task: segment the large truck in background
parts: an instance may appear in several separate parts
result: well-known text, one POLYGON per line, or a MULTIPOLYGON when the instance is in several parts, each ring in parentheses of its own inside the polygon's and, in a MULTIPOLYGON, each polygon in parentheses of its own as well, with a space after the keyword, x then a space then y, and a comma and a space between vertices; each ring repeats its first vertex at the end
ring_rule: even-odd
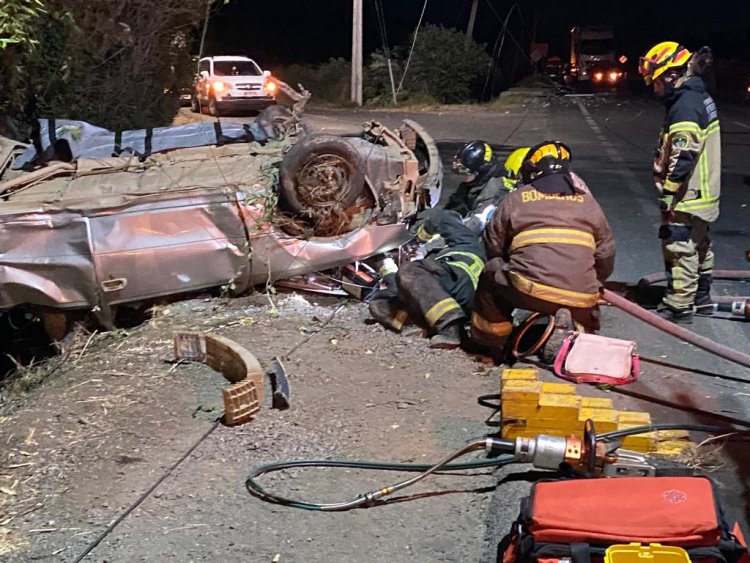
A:
POLYGON ((623 80, 623 72, 616 57, 615 46, 615 36, 613 28, 602 26, 576 26, 571 29, 571 45, 569 71, 568 73, 571 81, 599 86, 616 86, 623 80))

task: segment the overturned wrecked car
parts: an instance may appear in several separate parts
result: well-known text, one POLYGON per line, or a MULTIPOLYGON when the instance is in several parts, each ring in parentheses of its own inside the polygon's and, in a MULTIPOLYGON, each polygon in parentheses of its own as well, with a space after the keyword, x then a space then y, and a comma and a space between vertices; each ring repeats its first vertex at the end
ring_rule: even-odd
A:
POLYGON ((112 132, 82 122, 42 120, 34 147, 0 138, 0 322, 17 327, 22 319, 40 321, 52 339, 60 339, 78 316, 92 316, 103 328, 112 328, 118 307, 143 308, 163 298, 216 287, 232 295, 302 274, 340 266, 401 246, 409 237, 404 222, 423 208, 437 204, 443 172, 434 141, 416 122, 406 121, 395 131, 375 122, 366 123, 359 135, 341 137, 309 134, 297 114, 276 105, 262 112, 253 124, 205 122, 151 130, 112 132))

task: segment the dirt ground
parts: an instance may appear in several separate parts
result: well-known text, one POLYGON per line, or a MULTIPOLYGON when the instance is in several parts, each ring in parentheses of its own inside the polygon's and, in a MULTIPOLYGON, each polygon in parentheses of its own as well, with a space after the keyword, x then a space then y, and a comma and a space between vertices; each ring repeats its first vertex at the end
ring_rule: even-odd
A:
MULTIPOLYGON (((409 495, 432 492, 435 496, 352 513, 326 515, 264 504, 247 494, 243 480, 250 467, 270 461, 300 458, 340 458, 406 462, 432 461, 490 430, 481 422, 491 413, 476 404, 476 396, 496 392, 497 372, 460 352, 430 351, 421 337, 398 336, 368 322, 366 306, 358 302, 317 303, 315 296, 277 295, 277 317, 263 294, 238 299, 200 299, 174 304, 159 310, 155 318, 135 330, 81 337, 70 357, 36 392, 9 400, 0 427, 0 523, 0 544, 8 561, 72 561, 115 518, 131 504, 207 431, 221 413, 220 390, 227 382, 203 364, 171 364, 173 330, 200 330, 233 338, 257 356, 263 365, 306 340, 285 362, 292 382, 293 406, 289 411, 263 410, 251 424, 234 428, 219 426, 168 479, 89 556, 89 561, 429 561, 484 560, 496 547, 495 531, 485 527, 496 478, 489 472, 476 472, 471 477, 441 476, 407 491, 409 495)), ((402 478, 403 474, 334 470, 308 470, 264 477, 266 487, 312 500, 344 500, 402 478)))

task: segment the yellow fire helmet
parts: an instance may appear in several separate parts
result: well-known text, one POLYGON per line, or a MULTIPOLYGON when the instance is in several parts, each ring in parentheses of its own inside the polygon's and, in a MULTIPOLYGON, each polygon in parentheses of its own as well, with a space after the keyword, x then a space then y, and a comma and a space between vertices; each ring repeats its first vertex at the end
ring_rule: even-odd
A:
POLYGON ((512 191, 517 187, 521 166, 531 147, 523 147, 515 150, 509 155, 504 164, 504 175, 503 180, 505 190, 512 191))
POLYGON ((541 143, 529 149, 528 153, 521 166, 521 174, 523 182, 529 183, 536 179, 546 175, 560 172, 567 173, 572 156, 571 152, 568 146, 560 141, 549 140, 541 143))
POLYGON ((639 72, 647 85, 651 83, 668 69, 681 67, 688 64, 691 57, 691 52, 684 47, 675 42, 667 41, 656 45, 649 50, 646 55, 640 58, 639 63, 639 72))

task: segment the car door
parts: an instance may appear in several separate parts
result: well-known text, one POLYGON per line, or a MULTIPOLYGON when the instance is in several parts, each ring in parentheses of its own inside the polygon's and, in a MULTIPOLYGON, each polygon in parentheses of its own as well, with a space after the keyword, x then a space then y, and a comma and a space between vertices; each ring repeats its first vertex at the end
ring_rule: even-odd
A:
POLYGON ((145 198, 143 202, 119 208, 114 208, 90 218, 91 244, 98 281, 105 306, 134 302, 224 285, 234 281, 237 286, 243 285, 249 269, 248 246, 244 225, 233 195, 221 191, 187 194, 183 197, 145 198))

